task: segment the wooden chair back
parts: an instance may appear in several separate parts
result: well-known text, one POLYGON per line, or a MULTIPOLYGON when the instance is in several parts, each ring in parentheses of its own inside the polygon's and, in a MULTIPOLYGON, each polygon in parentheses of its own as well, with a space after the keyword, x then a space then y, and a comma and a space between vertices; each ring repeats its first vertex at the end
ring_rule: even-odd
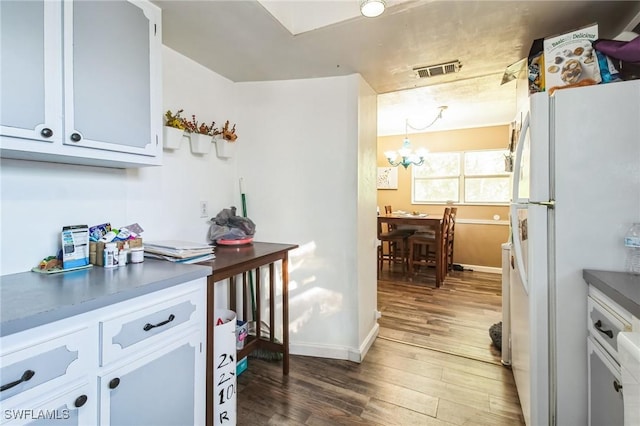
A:
POLYGON ((455 226, 457 211, 457 207, 451 207, 449 215, 450 216, 447 231, 447 245, 446 250, 447 268, 452 270, 453 264, 453 256, 454 240, 455 226))

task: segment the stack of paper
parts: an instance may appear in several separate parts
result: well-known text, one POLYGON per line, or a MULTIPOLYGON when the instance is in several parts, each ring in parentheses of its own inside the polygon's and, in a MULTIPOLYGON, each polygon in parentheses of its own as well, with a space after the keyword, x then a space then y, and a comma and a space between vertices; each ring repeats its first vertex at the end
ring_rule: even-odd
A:
POLYGON ((144 247, 146 257, 157 258, 179 263, 196 263, 208 260, 215 259, 214 247, 203 243, 196 243, 187 241, 175 240, 166 240, 160 241, 145 242, 144 247))

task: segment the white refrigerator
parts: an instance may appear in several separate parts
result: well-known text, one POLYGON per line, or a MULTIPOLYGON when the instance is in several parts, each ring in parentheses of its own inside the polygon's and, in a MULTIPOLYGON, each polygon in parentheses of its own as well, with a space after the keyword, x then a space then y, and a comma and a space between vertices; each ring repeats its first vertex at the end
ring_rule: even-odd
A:
POLYGON ((556 425, 567 426, 584 426, 588 424, 587 309, 587 286, 582 277, 583 269, 624 270, 625 253, 622 238, 632 223, 640 221, 640 80, 557 90, 552 97, 543 92, 529 96, 529 109, 523 124, 515 155, 512 201, 510 213, 513 245, 510 278, 511 364, 526 423, 530 426, 556 425))

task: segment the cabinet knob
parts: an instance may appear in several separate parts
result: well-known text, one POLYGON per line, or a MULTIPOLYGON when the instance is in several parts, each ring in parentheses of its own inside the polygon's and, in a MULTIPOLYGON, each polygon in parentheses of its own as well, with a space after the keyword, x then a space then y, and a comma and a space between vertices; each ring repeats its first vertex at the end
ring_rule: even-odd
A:
POLYGON ((622 390, 623 386, 616 380, 613 381, 613 386, 616 392, 620 392, 622 390))
POLYGON ((113 378, 109 383, 109 387, 110 389, 114 389, 118 387, 120 383, 120 379, 118 378, 113 378))
POLYGON ((74 403, 75 407, 79 408, 83 406, 87 401, 87 399, 88 399, 86 395, 82 395, 77 398, 76 399, 74 403))
POLYGON ((70 135, 70 139, 75 142, 79 142, 82 138, 82 136, 78 133, 73 133, 70 135))
POLYGON ((49 128, 43 128, 40 133, 42 137, 49 138, 53 136, 53 131, 49 128))

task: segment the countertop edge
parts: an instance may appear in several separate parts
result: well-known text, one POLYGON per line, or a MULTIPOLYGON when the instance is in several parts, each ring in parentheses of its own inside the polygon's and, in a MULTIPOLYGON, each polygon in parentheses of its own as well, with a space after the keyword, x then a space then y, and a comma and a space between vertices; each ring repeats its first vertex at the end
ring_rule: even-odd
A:
MULTIPOLYGON (((640 303, 634 301, 628 293, 628 290, 621 281, 623 277, 628 277, 631 275, 626 273, 595 270, 585 270, 583 272, 583 278, 588 284, 592 285, 632 314, 635 318, 640 318, 640 303)), ((638 278, 638 290, 640 293, 640 278, 638 278)))
POLYGON ((23 317, 8 320, 0 322, 0 337, 3 337, 60 320, 79 315, 148 294, 159 291, 194 280, 208 277, 212 272, 212 268, 202 265, 190 265, 190 270, 142 285, 129 287, 113 293, 106 294, 75 304, 69 304, 27 315, 23 317))

